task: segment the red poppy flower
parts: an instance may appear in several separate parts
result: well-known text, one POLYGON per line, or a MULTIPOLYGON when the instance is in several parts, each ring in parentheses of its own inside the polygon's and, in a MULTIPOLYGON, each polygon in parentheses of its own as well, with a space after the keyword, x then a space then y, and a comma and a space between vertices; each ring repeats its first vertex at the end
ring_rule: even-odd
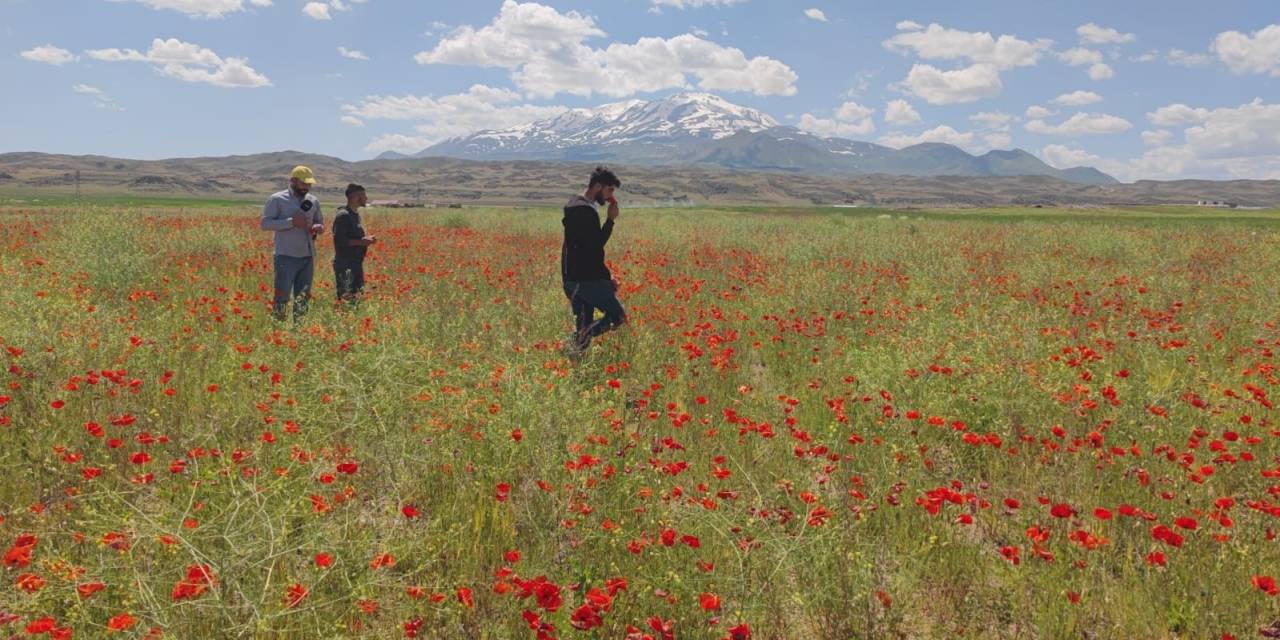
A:
POLYGON ((57 625, 56 621, 53 617, 46 616, 33 621, 26 626, 26 633, 33 635, 37 635, 47 633, 53 630, 57 625))
POLYGON ((719 596, 712 593, 702 593, 699 597, 699 603, 702 609, 706 611, 715 611, 720 610, 721 604, 719 596))
POLYGON ((186 570, 186 578, 175 585, 171 593, 171 599, 176 602, 187 599, 194 599, 205 593, 207 589, 217 584, 217 579, 208 565, 189 565, 186 570))
POLYGON ((131 628, 137 623, 137 619, 127 613, 123 613, 113 617, 108 621, 107 628, 112 631, 125 631, 131 628))
POLYGON ((309 592, 305 586, 299 583, 290 584, 286 589, 285 600, 285 606, 288 608, 295 608, 308 596, 309 592))

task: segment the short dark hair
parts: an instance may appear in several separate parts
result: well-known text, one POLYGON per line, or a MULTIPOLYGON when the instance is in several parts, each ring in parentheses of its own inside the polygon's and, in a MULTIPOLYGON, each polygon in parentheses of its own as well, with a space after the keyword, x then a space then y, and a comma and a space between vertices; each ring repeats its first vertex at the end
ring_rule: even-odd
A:
POLYGON ((349 183, 345 190, 345 194, 348 198, 357 193, 366 191, 364 187, 358 184, 354 183, 349 183))
POLYGON ((610 186, 617 188, 621 188, 621 182, 614 172, 602 166, 598 166, 591 175, 588 187, 589 189, 597 185, 610 186))

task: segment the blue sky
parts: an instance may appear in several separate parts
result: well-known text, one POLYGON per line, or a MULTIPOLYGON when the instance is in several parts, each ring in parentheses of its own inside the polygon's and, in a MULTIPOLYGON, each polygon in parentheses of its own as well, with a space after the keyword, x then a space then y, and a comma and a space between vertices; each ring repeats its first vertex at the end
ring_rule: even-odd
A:
POLYGON ((137 158, 228 155, 292 149, 363 160, 388 149, 413 151, 453 135, 545 117, 559 109, 657 97, 687 89, 706 90, 811 131, 898 146, 924 141, 950 142, 974 152, 1011 147, 1025 148, 1057 166, 1091 164, 1124 179, 1198 177, 1280 178, 1280 9, 1274 0, 1164 1, 1017 1, 783 2, 768 0, 474 1, 336 0, 0 0, 0 76, 10 80, 0 132, 0 151, 38 151, 137 158))

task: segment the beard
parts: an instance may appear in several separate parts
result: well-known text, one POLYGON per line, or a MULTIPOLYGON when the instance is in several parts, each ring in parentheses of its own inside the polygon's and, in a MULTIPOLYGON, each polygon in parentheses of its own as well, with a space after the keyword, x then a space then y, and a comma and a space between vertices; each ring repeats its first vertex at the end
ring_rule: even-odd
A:
POLYGON ((607 201, 603 191, 597 193, 594 199, 598 205, 604 205, 607 201))

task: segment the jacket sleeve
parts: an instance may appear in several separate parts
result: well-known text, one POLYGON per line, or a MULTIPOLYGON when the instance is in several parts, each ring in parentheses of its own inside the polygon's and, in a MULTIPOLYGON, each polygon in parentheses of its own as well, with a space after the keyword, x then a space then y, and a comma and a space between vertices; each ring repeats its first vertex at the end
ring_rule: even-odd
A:
POLYGON ((614 221, 608 218, 599 230, 600 246, 603 248, 607 243, 610 238, 614 228, 614 221))
POLYGON ((278 202, 275 198, 271 198, 266 203, 264 207, 260 223, 261 230, 276 231, 283 231, 292 227, 292 219, 279 217, 279 211, 278 202))

